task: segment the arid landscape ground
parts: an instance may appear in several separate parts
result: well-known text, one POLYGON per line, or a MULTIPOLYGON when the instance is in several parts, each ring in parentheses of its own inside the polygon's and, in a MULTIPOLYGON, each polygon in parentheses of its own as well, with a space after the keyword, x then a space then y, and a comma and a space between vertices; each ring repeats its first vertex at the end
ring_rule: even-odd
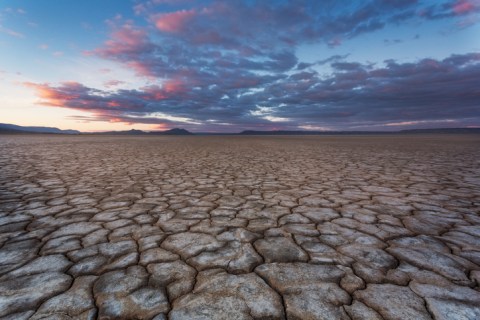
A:
POLYGON ((0 319, 378 319, 480 319, 480 135, 426 135, 237 137, 233 136, 186 137, 22 135, 2 135, 0 139, 0 319))

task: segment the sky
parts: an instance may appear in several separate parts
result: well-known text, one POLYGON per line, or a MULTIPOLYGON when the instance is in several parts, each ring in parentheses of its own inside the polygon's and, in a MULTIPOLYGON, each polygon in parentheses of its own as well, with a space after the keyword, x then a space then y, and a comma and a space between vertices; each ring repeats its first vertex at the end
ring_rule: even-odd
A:
POLYGON ((86 131, 131 130, 165 130, 177 127, 196 132, 235 132, 246 130, 369 130, 391 131, 419 128, 480 127, 480 0, 364 0, 360 1, 216 0, 92 0, 72 1, 0 0, 0 122, 22 125, 48 126, 86 131))

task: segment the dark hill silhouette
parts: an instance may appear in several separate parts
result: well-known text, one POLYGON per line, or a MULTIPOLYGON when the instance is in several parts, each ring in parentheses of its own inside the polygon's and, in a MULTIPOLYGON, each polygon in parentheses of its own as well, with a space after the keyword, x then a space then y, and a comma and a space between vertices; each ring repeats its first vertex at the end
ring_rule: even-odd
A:
POLYGON ((103 132, 89 133, 91 134, 112 135, 192 135, 194 134, 184 129, 178 128, 168 130, 164 131, 145 131, 133 129, 126 131, 113 131, 103 132))
POLYGON ((11 124, 0 123, 0 134, 46 134, 87 134, 110 135, 180 135, 178 136, 197 135, 368 135, 391 134, 480 134, 480 128, 443 128, 421 129, 409 129, 397 131, 324 131, 278 130, 268 131, 246 130, 239 133, 212 133, 202 132, 194 133, 182 128, 175 128, 164 131, 146 131, 133 129, 124 131, 88 132, 82 132, 75 130, 63 130, 53 127, 27 126, 22 126, 11 124))
MULTIPOLYGON (((175 128, 166 131, 160 132, 158 134, 169 135, 192 135, 194 134, 190 132, 185 129, 179 128, 175 128)), ((156 132, 150 132, 150 134, 157 134, 156 132)))
POLYGON ((239 133, 241 135, 367 135, 390 134, 467 134, 480 133, 480 128, 436 128, 432 129, 412 129, 397 131, 294 131, 282 130, 266 131, 246 130, 239 133))
POLYGON ((43 133, 66 134, 80 134, 80 131, 74 130, 63 130, 53 127, 28 126, 21 126, 12 124, 8 124, 0 123, 0 133, 43 133))

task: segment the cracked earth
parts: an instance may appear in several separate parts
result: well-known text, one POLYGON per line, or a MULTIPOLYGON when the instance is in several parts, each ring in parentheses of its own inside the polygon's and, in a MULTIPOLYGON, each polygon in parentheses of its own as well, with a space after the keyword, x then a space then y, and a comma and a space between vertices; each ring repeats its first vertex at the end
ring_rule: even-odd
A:
POLYGON ((44 136, 0 136, 0 319, 386 319, 480 319, 480 136, 266 137, 164 137, 44 136))

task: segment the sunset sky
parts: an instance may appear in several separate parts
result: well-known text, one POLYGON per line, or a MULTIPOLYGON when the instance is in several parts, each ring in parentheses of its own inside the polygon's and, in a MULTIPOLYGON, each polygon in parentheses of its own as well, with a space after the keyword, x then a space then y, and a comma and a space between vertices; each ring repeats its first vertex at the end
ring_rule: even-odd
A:
POLYGON ((178 127, 193 131, 234 132, 247 129, 264 130, 392 130, 441 127, 480 127, 480 0, 267 1, 244 0, 219 1, 169 0, 133 1, 122 0, 42 1, 0 0, 0 122, 22 125, 50 126, 85 131, 120 130, 160 130, 178 127))

